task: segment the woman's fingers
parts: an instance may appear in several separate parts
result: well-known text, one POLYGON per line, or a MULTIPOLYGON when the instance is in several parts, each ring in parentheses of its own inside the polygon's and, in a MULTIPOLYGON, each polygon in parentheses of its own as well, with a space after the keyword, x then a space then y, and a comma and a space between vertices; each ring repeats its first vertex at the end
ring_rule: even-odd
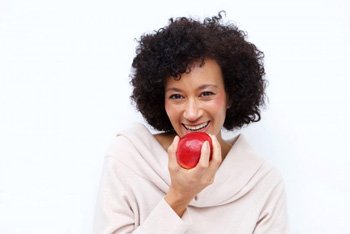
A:
POLYGON ((179 139, 178 135, 177 137, 176 135, 171 144, 168 148, 167 152, 168 152, 169 161, 168 166, 169 164, 169 169, 175 169, 179 166, 178 165, 176 157, 176 153, 178 145, 179 139))
POLYGON ((206 141, 202 144, 201 151, 201 155, 198 163, 196 167, 198 168, 207 169, 209 165, 210 151, 209 143, 210 142, 206 141))
POLYGON ((221 154, 221 147, 216 137, 211 135, 211 137, 213 148, 213 152, 210 152, 210 145, 208 141, 204 142, 201 148, 201 155, 198 164, 193 168, 188 170, 184 169, 178 164, 176 155, 177 147, 178 149, 179 138, 177 135, 168 149, 169 164, 168 165, 170 174, 172 181, 172 186, 178 191, 182 191, 181 193, 185 194, 190 197, 193 195, 197 194, 206 187, 214 182, 215 175, 220 164, 222 159, 221 154), (212 153, 212 159, 209 158, 212 153))
POLYGON ((216 171, 220 165, 222 161, 221 145, 220 144, 218 141, 216 136, 214 135, 210 135, 210 136, 212 140, 213 147, 212 158, 209 167, 215 170, 216 171))
POLYGON ((212 142, 212 151, 214 152, 210 152, 210 146, 208 141, 204 142, 202 146, 201 152, 201 156, 199 161, 197 167, 208 169, 214 173, 216 173, 216 171, 220 165, 222 161, 221 145, 218 141, 216 136, 214 135, 210 135, 212 142), (211 160, 210 159, 210 154, 212 155, 211 160))

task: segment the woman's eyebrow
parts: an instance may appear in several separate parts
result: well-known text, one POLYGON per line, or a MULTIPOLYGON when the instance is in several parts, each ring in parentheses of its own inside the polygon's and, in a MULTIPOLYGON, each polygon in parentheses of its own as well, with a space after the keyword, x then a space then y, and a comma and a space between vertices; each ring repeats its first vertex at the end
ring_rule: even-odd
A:
POLYGON ((168 88, 164 91, 169 92, 170 91, 181 92, 182 90, 178 88, 174 87, 169 87, 171 88, 168 88))
MULTIPOLYGON (((202 90, 210 87, 214 88, 218 88, 218 86, 213 84, 204 84, 195 89, 198 90, 202 90)), ((182 92, 182 90, 178 88, 174 87, 169 87, 171 88, 168 88, 164 91, 167 92, 171 91, 178 92, 182 92)))
POLYGON ((200 90, 211 87, 214 88, 218 88, 218 86, 213 84, 205 84, 200 86, 196 89, 200 90))

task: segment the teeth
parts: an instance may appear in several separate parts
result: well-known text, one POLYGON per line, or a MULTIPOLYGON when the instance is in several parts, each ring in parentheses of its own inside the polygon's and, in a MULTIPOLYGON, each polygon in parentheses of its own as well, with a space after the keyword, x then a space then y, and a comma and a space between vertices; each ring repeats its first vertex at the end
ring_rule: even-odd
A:
POLYGON ((207 127, 208 123, 209 125, 209 120, 208 122, 195 126, 192 126, 184 125, 187 130, 193 131, 197 131, 206 127, 207 127))

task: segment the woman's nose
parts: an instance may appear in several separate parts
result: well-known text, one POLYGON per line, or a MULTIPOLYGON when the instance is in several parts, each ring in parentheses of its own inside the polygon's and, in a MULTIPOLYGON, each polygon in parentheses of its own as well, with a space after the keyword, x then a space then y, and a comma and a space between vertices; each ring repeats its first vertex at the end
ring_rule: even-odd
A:
POLYGON ((200 117, 201 113, 200 108, 198 104, 195 100, 189 100, 186 104, 185 110, 184 113, 184 118, 188 120, 189 121, 194 121, 198 119, 200 117))

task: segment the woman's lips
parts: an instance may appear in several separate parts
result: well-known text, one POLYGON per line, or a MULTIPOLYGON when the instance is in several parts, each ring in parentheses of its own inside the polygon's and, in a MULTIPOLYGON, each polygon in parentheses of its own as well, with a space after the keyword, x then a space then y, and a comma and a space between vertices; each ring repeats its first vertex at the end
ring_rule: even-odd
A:
POLYGON ((196 125, 188 125, 182 124, 186 130, 193 132, 199 131, 206 128, 209 125, 210 121, 209 121, 196 125))

